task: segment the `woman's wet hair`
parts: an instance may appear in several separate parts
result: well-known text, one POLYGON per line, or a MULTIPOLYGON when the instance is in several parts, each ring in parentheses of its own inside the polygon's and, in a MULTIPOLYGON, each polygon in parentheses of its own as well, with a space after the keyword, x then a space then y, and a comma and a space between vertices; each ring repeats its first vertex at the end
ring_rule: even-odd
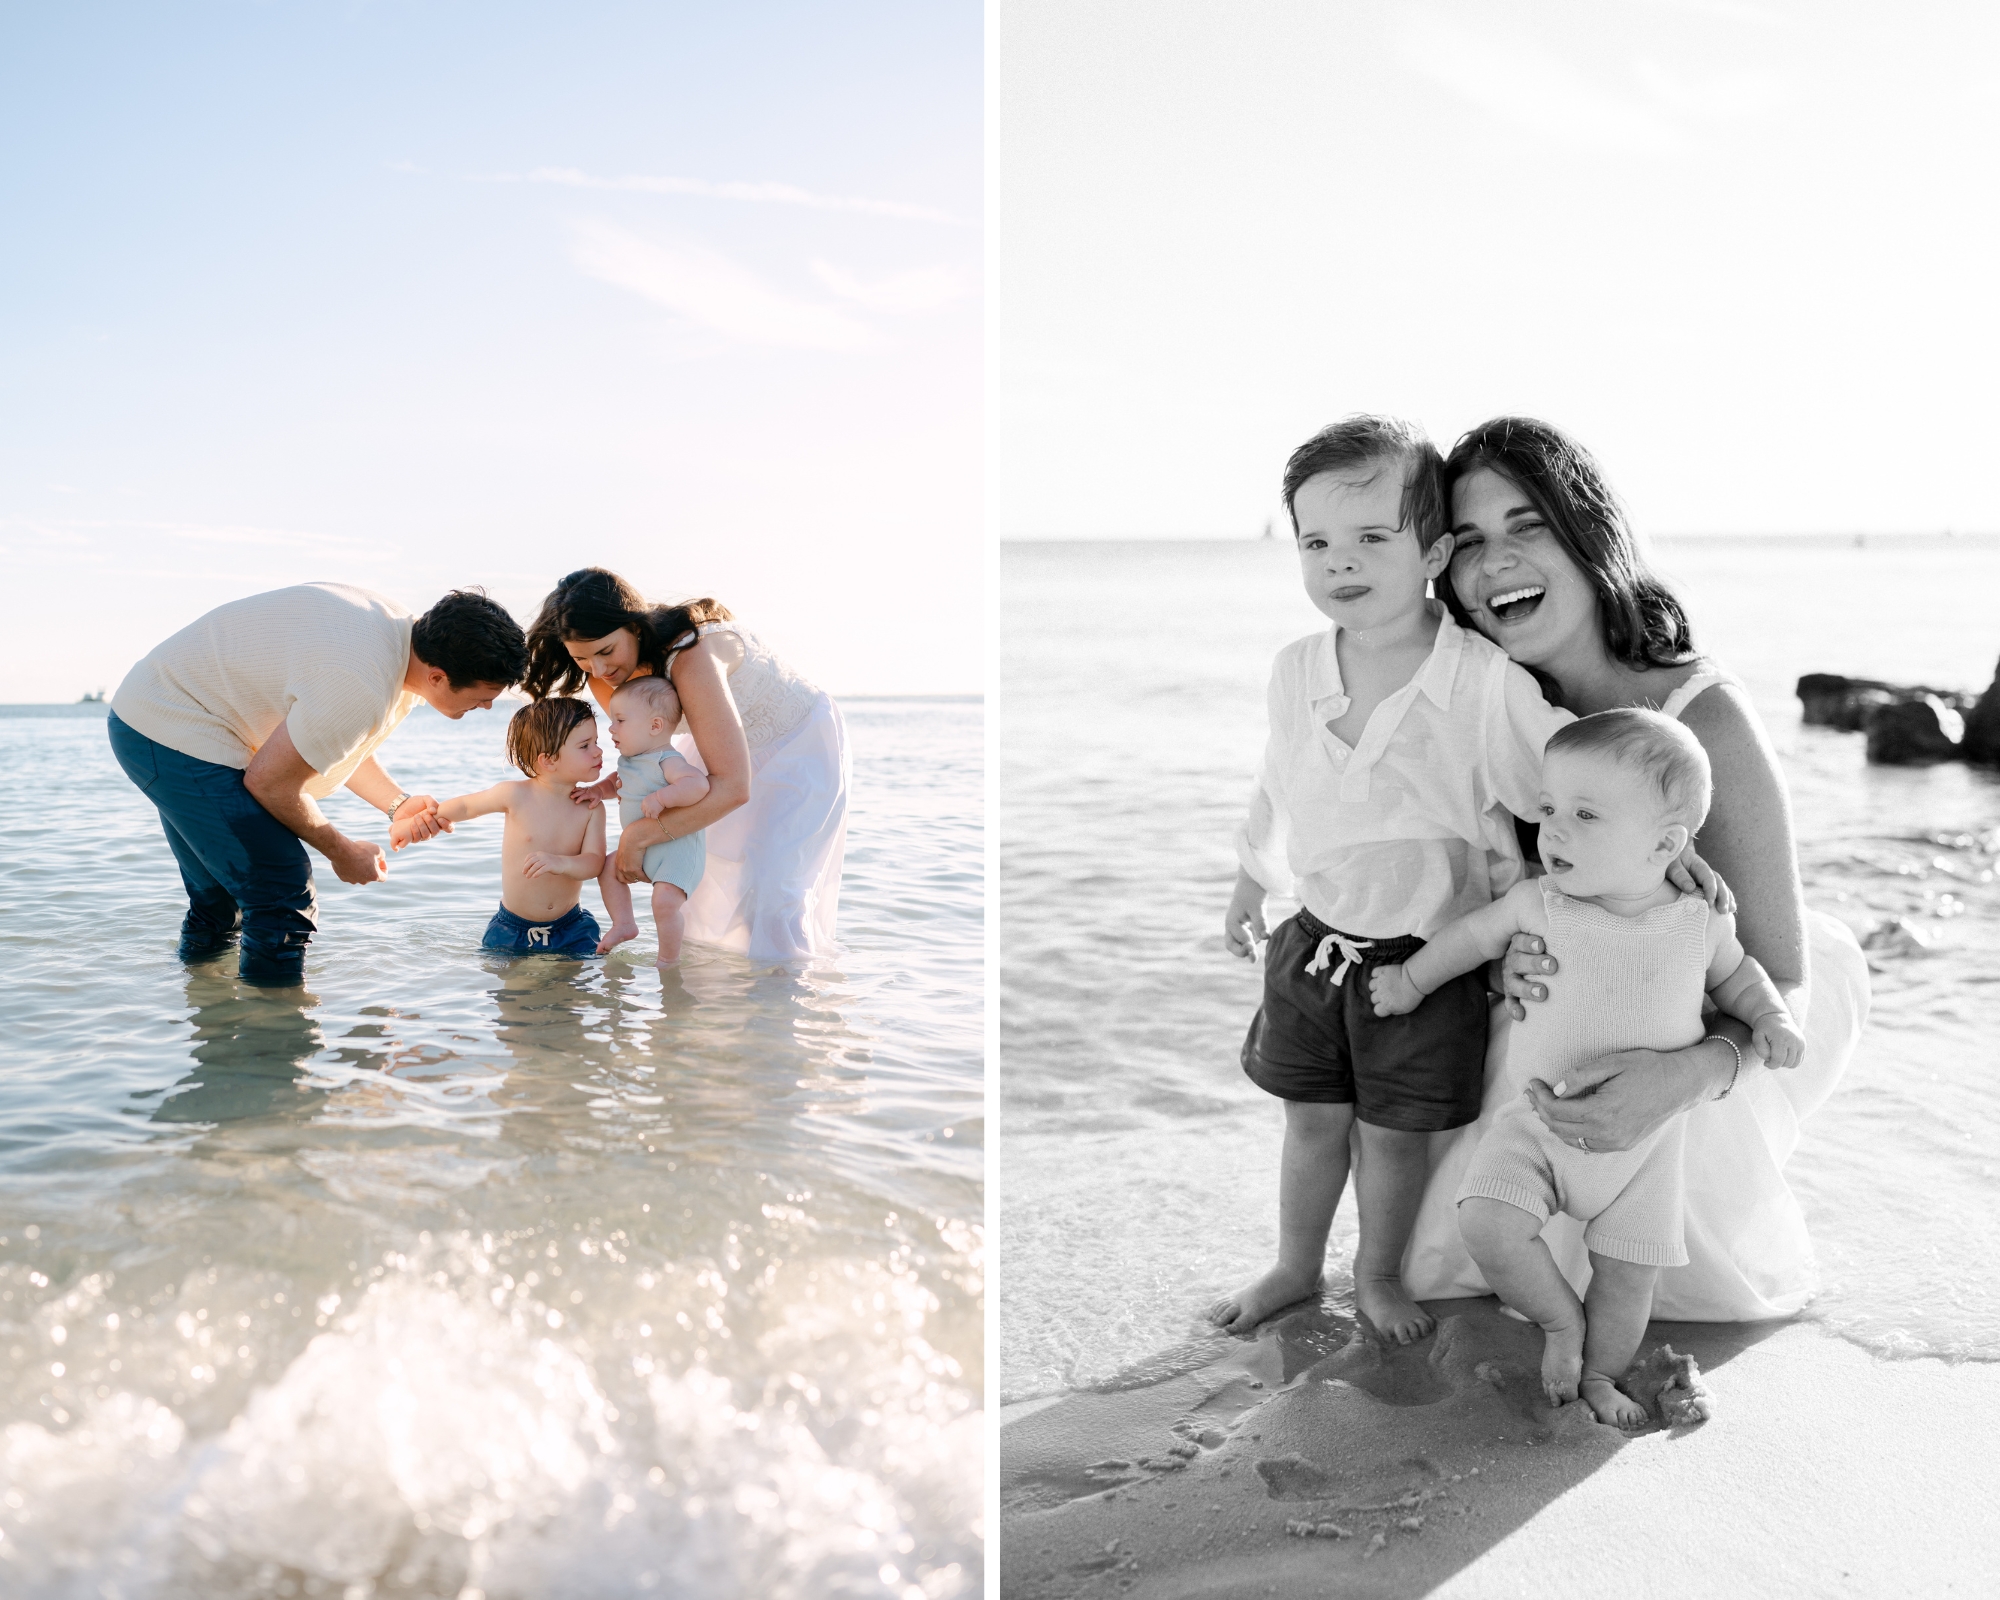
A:
MULTIPOLYGON (((1640 670, 1684 663, 1696 654, 1688 619, 1677 597, 1647 565, 1625 511, 1591 454, 1550 424, 1525 417, 1497 417, 1460 437, 1443 464, 1446 497, 1464 476, 1483 467, 1496 471, 1527 498, 1596 593, 1604 643, 1611 657, 1640 670)), ((1461 626, 1475 626, 1469 612, 1456 595, 1449 565, 1436 588, 1461 626)))
POLYGON ((538 759, 542 757, 557 758, 577 727, 586 722, 594 722, 595 715, 590 705, 577 698, 557 697, 537 700, 517 711, 510 720, 506 730, 506 749, 509 760, 529 778, 539 776, 538 759))
POLYGON ((411 649, 421 663, 444 671, 453 690, 475 686, 509 687, 521 679, 529 660, 521 628, 508 611, 488 597, 482 588, 474 587, 450 591, 412 624, 411 649))
POLYGON ((665 677, 674 645, 705 622, 731 620, 729 609, 706 596, 670 606, 649 606, 635 588, 606 569, 591 567, 568 573, 547 597, 527 634, 528 665, 521 685, 534 699, 570 694, 583 687, 590 675, 569 656, 566 640, 597 640, 621 628, 632 630, 638 642, 638 665, 665 677))
POLYGON ((1297 535, 1296 493, 1312 478, 1326 473, 1359 485, 1370 482, 1383 471, 1393 467, 1403 474, 1398 526, 1414 529, 1420 549, 1428 550, 1445 529, 1446 513, 1441 457, 1422 427, 1399 418, 1357 413, 1325 427, 1296 449, 1287 462, 1282 481, 1282 499, 1297 535))

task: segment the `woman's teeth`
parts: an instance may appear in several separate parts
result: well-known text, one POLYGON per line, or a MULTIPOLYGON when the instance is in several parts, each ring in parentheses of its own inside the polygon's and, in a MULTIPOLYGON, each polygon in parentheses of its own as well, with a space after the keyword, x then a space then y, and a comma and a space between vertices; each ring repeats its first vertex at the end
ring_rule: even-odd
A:
POLYGON ((1504 620, 1512 620, 1526 615, 1532 611, 1546 592, 1543 586, 1531 585, 1510 590, 1492 597, 1487 603, 1490 611, 1504 620))

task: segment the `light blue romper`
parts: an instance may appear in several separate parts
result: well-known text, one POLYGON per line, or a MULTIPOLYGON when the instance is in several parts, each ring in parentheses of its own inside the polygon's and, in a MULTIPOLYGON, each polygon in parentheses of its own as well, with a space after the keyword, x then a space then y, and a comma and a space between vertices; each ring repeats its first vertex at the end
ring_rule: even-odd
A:
MULTIPOLYGON (((703 876, 706 864, 705 831, 696 832, 646 848, 642 863, 649 882, 672 884, 691 896, 703 876)), ((620 758, 618 771, 621 782, 619 805, 621 825, 628 827, 643 818, 642 800, 667 783, 660 766, 663 756, 678 754, 670 746, 641 756, 620 758)))

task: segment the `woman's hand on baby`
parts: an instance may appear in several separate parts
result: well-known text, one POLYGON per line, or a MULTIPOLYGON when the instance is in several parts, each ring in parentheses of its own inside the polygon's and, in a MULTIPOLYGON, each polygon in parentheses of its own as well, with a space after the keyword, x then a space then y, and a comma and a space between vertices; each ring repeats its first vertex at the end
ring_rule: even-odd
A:
POLYGON ((1697 894, 1706 900, 1717 914, 1733 915, 1737 908, 1735 897, 1724 879, 1698 854, 1690 843, 1667 869, 1667 878, 1680 892, 1697 894))
POLYGON ((411 795, 398 806, 390 827, 390 849, 396 852, 411 844, 425 841, 440 834, 453 832, 453 823, 439 815, 439 804, 434 797, 427 795, 411 795))
POLYGON ((621 790, 621 778, 614 772, 595 784, 573 788, 570 795, 572 803, 590 805, 602 804, 616 798, 621 790))
POLYGON ((1538 936, 1517 931, 1502 959, 1501 979, 1507 1009, 1515 1021, 1526 1019, 1525 1000, 1543 1001, 1548 998, 1547 985, 1536 980, 1558 971, 1557 959, 1546 954, 1544 941, 1538 936))
POLYGON ((1402 964, 1385 964, 1373 968, 1369 973, 1370 994, 1375 1014, 1381 1017, 1405 1014, 1415 1009, 1425 997, 1408 976, 1402 964))
POLYGON ((1787 1011, 1772 1011, 1764 1014, 1751 1025, 1751 1045, 1771 1068, 1790 1069, 1798 1066, 1804 1055, 1807 1042, 1787 1011))
POLYGON ((1632 1048, 1607 1054, 1570 1067, 1554 1086, 1538 1078, 1529 1080, 1525 1091, 1546 1128, 1563 1143, 1592 1152, 1621 1151, 1637 1145, 1677 1112, 1687 1108, 1686 1085, 1671 1067, 1675 1053, 1632 1048))
POLYGON ((1223 931, 1226 950, 1241 959, 1255 959, 1255 944, 1268 939, 1268 932, 1263 911, 1265 895, 1263 886, 1241 869, 1225 914, 1223 931))

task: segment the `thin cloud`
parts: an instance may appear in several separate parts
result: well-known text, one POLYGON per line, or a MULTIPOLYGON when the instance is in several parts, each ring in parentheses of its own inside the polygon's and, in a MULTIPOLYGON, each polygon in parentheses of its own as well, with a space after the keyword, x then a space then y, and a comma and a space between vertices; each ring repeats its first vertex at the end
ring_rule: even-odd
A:
POLYGON ((968 290, 964 279, 957 273, 945 268, 915 268, 869 283, 824 260, 812 261, 812 271, 833 294, 872 309, 905 314, 921 314, 937 310, 963 297, 968 290))
POLYGON ((542 184, 601 191, 681 195, 754 203, 788 205, 820 210, 854 213, 957 226, 973 226, 942 210, 910 203, 853 196, 824 195, 776 182, 722 182, 674 176, 640 175, 600 176, 569 168, 540 167, 523 174, 501 174, 478 177, 471 181, 542 184))
POLYGON ((748 343, 839 352, 862 350, 874 341, 870 329, 835 309, 792 298, 766 284, 735 263, 711 251, 650 243, 608 225, 592 224, 578 229, 574 255, 575 263, 589 276, 636 294, 710 330, 748 343))

